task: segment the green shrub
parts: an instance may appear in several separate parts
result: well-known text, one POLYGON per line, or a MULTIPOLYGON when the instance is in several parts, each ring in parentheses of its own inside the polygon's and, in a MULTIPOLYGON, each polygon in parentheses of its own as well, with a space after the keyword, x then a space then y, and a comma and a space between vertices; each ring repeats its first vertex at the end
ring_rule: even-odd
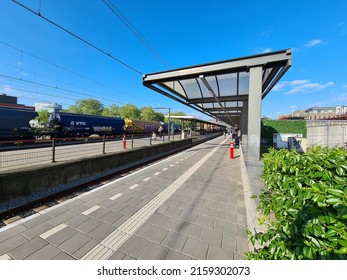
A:
POLYGON ((259 200, 259 209, 264 214, 260 223, 268 227, 266 232, 253 234, 248 230, 249 239, 256 248, 255 252, 247 253, 249 259, 347 259, 347 158, 346 152, 339 148, 326 148, 316 147, 301 155, 294 151, 270 149, 268 154, 264 154, 263 163, 262 177, 268 189, 261 192, 259 200))

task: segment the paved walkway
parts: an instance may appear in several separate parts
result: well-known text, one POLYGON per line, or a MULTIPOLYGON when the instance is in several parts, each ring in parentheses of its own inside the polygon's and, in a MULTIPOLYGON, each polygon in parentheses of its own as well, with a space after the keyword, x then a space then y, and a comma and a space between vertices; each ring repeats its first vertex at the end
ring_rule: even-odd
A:
POLYGON ((219 137, 144 168, 51 208, 47 209, 19 222, 0 229, 0 259, 152 259, 158 260, 171 259, 213 259, 245 259, 244 251, 248 251, 246 211, 239 150, 235 150, 235 160, 229 160, 229 139, 219 137))

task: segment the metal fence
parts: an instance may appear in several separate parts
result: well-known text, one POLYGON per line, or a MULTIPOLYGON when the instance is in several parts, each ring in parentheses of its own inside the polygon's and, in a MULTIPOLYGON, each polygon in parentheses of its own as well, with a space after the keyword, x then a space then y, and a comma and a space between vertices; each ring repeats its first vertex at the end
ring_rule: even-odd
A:
MULTIPOLYGON (((57 139, 52 139, 13 141, 0 141, 0 170, 4 170, 11 169, 23 166, 24 167, 37 165, 41 165, 45 163, 58 162, 91 156, 105 154, 120 151, 127 149, 135 149, 143 146, 154 145, 170 141, 173 141, 182 139, 182 133, 169 135, 162 135, 162 137, 150 134, 134 135, 127 135, 125 139, 121 136, 105 137, 57 139)), ((186 137, 193 137, 192 133, 186 137)))

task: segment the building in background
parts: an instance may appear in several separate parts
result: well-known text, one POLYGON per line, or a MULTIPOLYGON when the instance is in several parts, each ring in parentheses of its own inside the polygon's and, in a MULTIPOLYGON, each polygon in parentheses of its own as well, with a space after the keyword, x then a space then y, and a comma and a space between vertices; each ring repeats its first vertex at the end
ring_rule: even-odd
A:
POLYGON ((46 110, 50 113, 55 112, 53 111, 58 111, 62 110, 62 105, 61 105, 57 103, 35 103, 35 111, 40 112, 38 111, 46 110))

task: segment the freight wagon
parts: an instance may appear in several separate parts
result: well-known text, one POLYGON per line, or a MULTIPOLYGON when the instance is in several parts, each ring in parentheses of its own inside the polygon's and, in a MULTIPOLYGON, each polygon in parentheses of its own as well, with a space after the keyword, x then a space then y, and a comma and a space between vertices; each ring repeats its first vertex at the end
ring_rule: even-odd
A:
POLYGON ((119 135, 123 134, 123 128, 125 123, 122 118, 115 117, 95 116, 93 115, 77 114, 62 112, 53 112, 49 118, 48 125, 53 131, 56 137, 78 137, 89 136, 95 134, 100 136, 107 135, 119 135))
POLYGON ((26 109, 10 108, 0 107, 0 140, 5 140, 34 139, 34 132, 29 123, 30 121, 38 116, 37 112, 30 110, 26 109))

